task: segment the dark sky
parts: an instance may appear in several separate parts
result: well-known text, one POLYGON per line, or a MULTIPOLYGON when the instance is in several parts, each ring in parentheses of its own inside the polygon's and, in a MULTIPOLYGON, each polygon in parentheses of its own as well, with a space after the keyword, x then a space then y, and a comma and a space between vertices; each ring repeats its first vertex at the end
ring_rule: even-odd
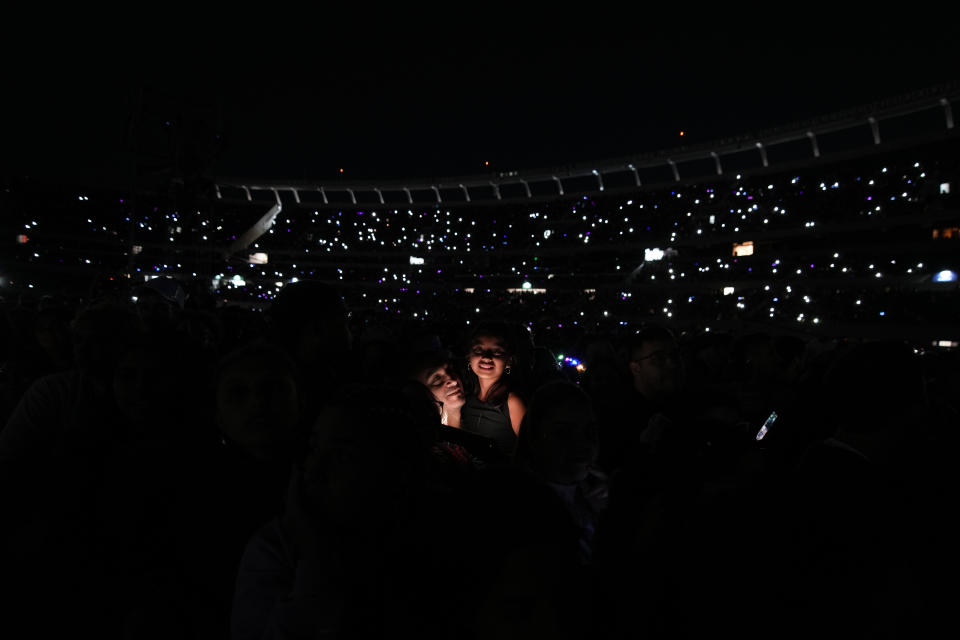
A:
POLYGON ((3 106, 3 167, 5 172, 43 176, 129 176, 135 171, 169 170, 179 149, 181 170, 197 170, 214 177, 283 178, 317 180, 431 177, 562 165, 701 142, 815 116, 957 78, 955 48, 958 32, 929 18, 910 25, 892 20, 878 26, 855 23, 833 26, 819 18, 784 28, 774 21, 760 29, 737 23, 686 28, 670 22, 621 25, 626 16, 610 16, 602 28, 576 24, 499 26, 474 33, 455 21, 414 30, 381 22, 379 29, 324 26, 292 33, 273 28, 230 35, 226 24, 218 30, 170 29, 117 39, 63 37, 53 49, 48 42, 26 41, 3 44, 8 65, 3 106))

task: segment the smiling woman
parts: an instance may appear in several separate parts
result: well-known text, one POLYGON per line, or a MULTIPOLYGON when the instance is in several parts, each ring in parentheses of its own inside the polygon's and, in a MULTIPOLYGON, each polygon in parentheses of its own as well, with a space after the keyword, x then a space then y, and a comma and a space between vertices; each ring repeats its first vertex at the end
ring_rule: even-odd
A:
POLYGON ((503 453, 509 456, 514 452, 521 422, 526 411, 525 403, 518 394, 510 390, 508 382, 513 364, 513 353, 511 333, 505 325, 492 324, 479 326, 475 329, 468 342, 467 363, 473 386, 461 411, 461 428, 495 440, 503 453))

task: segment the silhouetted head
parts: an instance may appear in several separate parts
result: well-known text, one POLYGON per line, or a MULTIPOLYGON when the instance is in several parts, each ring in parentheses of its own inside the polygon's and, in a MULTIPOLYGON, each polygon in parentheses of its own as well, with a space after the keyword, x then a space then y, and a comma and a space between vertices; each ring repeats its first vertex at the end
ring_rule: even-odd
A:
POLYGON ((303 466, 303 501, 321 517, 346 530, 375 530, 387 525, 401 515, 405 506, 421 485, 426 471, 428 450, 422 434, 434 428, 435 423, 425 424, 426 415, 417 401, 399 390, 386 386, 346 386, 333 402, 323 408, 313 428, 309 450, 303 466))
POLYGON ((291 459, 304 439, 298 430, 301 407, 295 364, 284 352, 275 346, 264 343, 256 343, 237 350, 225 356, 219 365, 216 386, 216 420, 223 437, 256 459, 278 461, 291 459))
POLYGON ((348 323, 348 311, 338 289, 332 285, 315 281, 302 281, 284 285, 269 309, 271 335, 274 342, 283 346, 299 364, 315 364, 327 356, 347 353, 351 349, 352 338, 348 323))
POLYGON ((575 384, 563 381, 556 381, 545 384, 534 393, 520 430, 516 456, 519 462, 547 481, 562 484, 576 484, 584 480, 596 459, 598 447, 597 420, 589 397, 575 384))
POLYGON ((910 347, 903 343, 891 341, 879 341, 861 344, 839 357, 827 371, 824 380, 827 391, 829 418, 835 425, 851 432, 867 433, 877 431, 904 420, 925 403, 924 380, 919 359, 910 347))
POLYGON ((79 312, 72 322, 71 327, 75 363, 79 369, 108 386, 112 383, 114 372, 121 358, 131 345, 138 340, 142 334, 142 324, 131 306, 110 301, 93 303, 79 312))

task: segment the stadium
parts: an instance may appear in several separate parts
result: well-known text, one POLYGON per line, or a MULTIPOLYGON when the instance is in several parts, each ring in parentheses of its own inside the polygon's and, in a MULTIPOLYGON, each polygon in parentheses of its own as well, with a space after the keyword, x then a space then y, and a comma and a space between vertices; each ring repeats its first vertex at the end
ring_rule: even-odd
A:
POLYGON ((452 177, 436 181, 306 182, 217 180, 187 200, 181 195, 28 183, 10 184, 4 194, 5 232, 17 242, 2 275, 5 298, 75 293, 97 287, 129 288, 158 275, 173 277, 218 302, 263 310, 284 284, 307 278, 347 286, 347 305, 367 323, 376 318, 429 323, 454 309, 511 310, 542 333, 576 326, 581 332, 622 332, 653 319, 682 331, 763 330, 835 337, 904 336, 925 347, 957 342, 955 241, 958 237, 956 138, 952 106, 957 96, 956 85, 946 85, 738 138, 561 168, 452 177))
POLYGON ((950 81, 745 133, 612 157, 527 169, 494 169, 430 178, 399 172, 385 178, 232 176, 209 170, 210 132, 157 119, 155 157, 143 152, 131 174, 89 179, 10 171, 0 193, 0 296, 5 322, 0 351, 0 514, 0 567, 6 630, 46 637, 75 632, 118 638, 558 638, 838 637, 928 637, 940 632, 952 609, 940 574, 952 544, 960 323, 960 138, 955 122, 960 83, 950 81))

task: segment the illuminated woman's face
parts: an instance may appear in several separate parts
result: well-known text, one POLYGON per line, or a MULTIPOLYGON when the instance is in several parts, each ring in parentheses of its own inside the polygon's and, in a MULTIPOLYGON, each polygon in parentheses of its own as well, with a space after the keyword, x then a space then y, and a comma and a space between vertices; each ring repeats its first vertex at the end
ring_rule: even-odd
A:
POLYGON ((421 375, 420 381, 430 389, 436 401, 442 404, 446 410, 461 408, 465 401, 465 396, 461 382, 452 367, 445 365, 421 375))
POLYGON ((510 357, 500 338, 489 336, 479 336, 475 341, 468 355, 470 369, 481 379, 497 380, 503 375, 505 368, 510 361, 510 357))

